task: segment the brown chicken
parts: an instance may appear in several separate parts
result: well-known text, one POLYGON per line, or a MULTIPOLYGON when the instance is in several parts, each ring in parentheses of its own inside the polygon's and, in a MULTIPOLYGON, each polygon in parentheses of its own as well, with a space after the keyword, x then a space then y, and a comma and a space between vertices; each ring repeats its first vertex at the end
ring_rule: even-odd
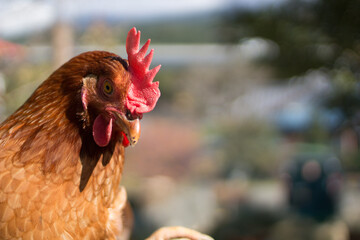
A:
MULTIPOLYGON (((120 185, 124 161, 124 147, 137 144, 140 134, 140 120, 143 114, 153 109, 160 95, 158 83, 152 81, 161 66, 149 70, 153 51, 146 55, 150 40, 139 50, 140 34, 134 27, 128 34, 126 45, 128 61, 112 53, 101 51, 86 52, 75 57, 56 70, 32 95, 20 108, 0 125, 0 239, 128 239, 130 231, 132 216, 128 207, 126 191, 120 185)), ((180 227, 166 227, 155 232, 149 239, 168 239, 178 237, 186 237, 192 239, 208 239, 208 237, 192 230, 180 227)))

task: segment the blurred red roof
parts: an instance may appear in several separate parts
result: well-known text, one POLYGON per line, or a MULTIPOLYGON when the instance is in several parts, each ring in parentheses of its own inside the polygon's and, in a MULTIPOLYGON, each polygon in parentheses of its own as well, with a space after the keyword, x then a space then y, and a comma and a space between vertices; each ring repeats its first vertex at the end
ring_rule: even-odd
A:
POLYGON ((24 53, 24 49, 23 46, 7 41, 0 39, 0 57, 13 58, 20 58, 22 57, 24 53))

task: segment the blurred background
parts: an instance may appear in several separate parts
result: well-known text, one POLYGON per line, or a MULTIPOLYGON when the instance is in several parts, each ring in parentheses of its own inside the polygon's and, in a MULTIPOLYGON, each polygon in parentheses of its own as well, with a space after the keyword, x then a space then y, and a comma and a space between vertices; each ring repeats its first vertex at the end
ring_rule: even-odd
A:
POLYGON ((162 95, 155 110, 142 119, 142 137, 137 147, 126 149, 126 165, 122 183, 126 187, 136 218, 133 240, 143 239, 158 227, 168 225, 182 225, 210 234, 216 239, 230 240, 347 239, 360 239, 360 188, 359 123, 360 87, 359 83, 360 65, 360 0, 189 0, 177 1, 155 0, 117 1, 71 0, 0 0, 0 121, 4 119, 23 103, 40 83, 62 64, 79 53, 91 50, 109 50, 126 58, 125 43, 127 32, 134 26, 141 30, 143 42, 150 37, 155 51, 153 65, 163 64, 155 80, 160 82, 162 95))

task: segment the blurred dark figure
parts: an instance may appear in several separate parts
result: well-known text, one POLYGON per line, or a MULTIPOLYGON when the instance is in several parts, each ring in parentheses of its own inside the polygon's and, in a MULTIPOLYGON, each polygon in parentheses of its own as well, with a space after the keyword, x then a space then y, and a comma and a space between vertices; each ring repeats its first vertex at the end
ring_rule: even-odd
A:
POLYGON ((294 157, 294 159, 290 163, 284 178, 287 187, 289 204, 292 209, 301 214, 319 221, 325 221, 335 215, 337 208, 342 182, 341 166, 339 160, 333 155, 329 153, 324 153, 302 152, 294 157))

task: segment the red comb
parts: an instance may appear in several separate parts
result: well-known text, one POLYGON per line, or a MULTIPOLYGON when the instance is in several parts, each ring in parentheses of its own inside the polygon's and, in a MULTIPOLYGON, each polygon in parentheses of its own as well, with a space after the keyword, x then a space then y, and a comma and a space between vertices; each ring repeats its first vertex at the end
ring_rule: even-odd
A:
POLYGON ((135 27, 129 31, 126 42, 126 49, 128 56, 129 67, 129 71, 131 74, 131 84, 127 96, 126 105, 129 110, 134 114, 140 114, 144 113, 149 112, 155 107, 156 103, 160 96, 159 83, 157 82, 153 82, 154 77, 160 69, 161 65, 149 70, 153 55, 153 48, 147 56, 146 53, 150 43, 150 39, 145 43, 143 47, 139 50, 140 42, 140 31, 137 31, 135 27))

